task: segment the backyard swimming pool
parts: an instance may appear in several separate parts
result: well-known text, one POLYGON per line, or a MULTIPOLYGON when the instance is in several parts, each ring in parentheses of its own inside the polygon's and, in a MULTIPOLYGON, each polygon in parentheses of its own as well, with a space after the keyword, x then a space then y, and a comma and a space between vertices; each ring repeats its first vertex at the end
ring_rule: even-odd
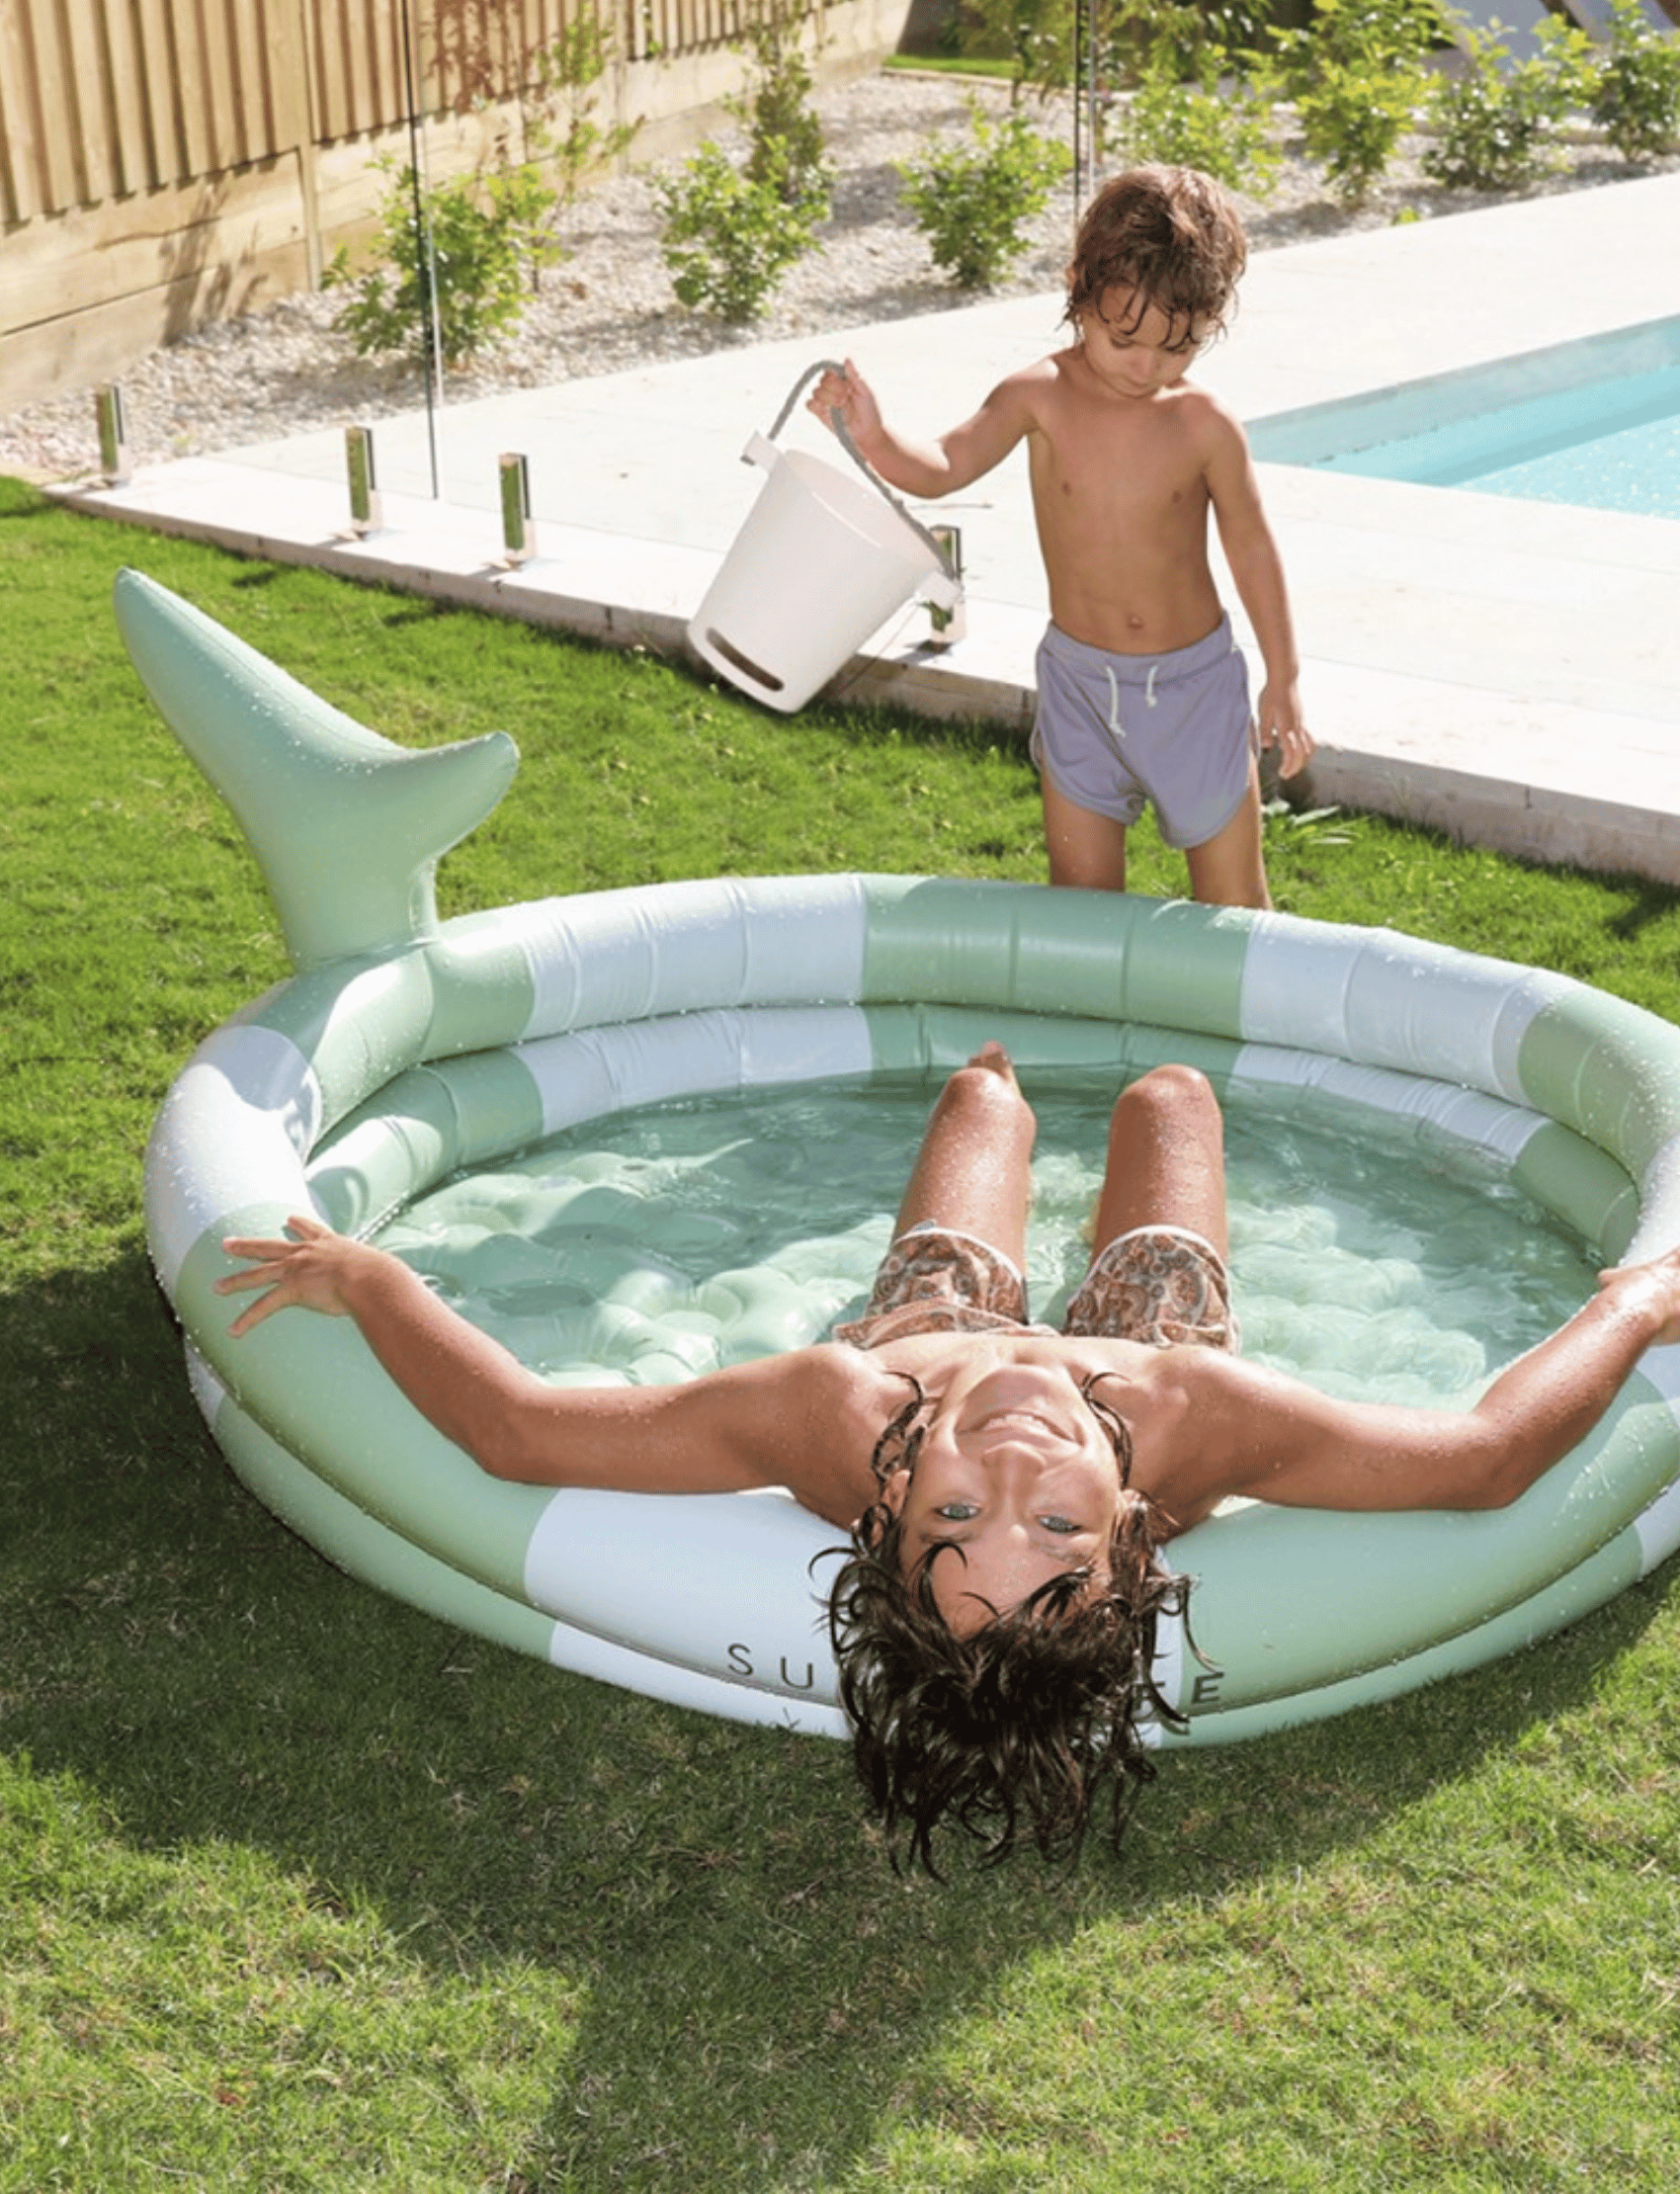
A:
POLYGON ((1680 520, 1680 320, 1672 318, 1257 421, 1250 431, 1255 458, 1361 475, 1680 520))

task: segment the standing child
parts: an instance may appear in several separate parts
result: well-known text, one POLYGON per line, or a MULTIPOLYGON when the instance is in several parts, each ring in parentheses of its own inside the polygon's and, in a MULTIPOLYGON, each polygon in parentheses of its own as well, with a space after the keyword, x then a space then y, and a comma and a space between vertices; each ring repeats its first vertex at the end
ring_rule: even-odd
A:
POLYGON ((1283 776, 1299 771, 1313 749, 1298 701, 1299 666, 1283 571, 1240 426, 1214 397, 1184 378, 1199 351, 1221 329, 1247 256, 1240 217, 1228 194, 1210 177, 1186 168, 1142 167, 1109 181, 1082 218, 1067 279, 1072 344, 999 383, 972 417, 929 445, 906 441, 885 424, 874 395, 853 365, 821 378, 809 404, 820 419, 841 418, 863 454, 888 483, 916 497, 934 498, 967 487, 1024 439, 1052 619, 1037 655, 1038 707, 1031 751, 1040 769, 1051 884, 1124 889, 1127 830, 1152 802, 1163 837, 1186 854, 1194 896, 1208 902, 1267 907, 1256 742, 1278 746, 1283 776), (1214 583, 1207 549, 1210 509, 1265 667, 1257 719, 1249 705, 1247 673, 1214 583))

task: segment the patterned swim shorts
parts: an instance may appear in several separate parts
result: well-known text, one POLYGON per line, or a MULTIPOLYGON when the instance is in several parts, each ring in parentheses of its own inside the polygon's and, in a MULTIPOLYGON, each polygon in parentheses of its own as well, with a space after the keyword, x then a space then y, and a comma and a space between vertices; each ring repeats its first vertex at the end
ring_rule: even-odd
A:
POLYGON ((1028 1330, 1026 1287, 1022 1275, 1011 1259, 978 1237, 924 1223, 894 1240, 881 1264, 864 1316, 834 1327, 834 1338, 866 1349, 917 1334, 1028 1330))
POLYGON ((1100 1335, 1159 1346, 1191 1342, 1236 1352, 1239 1342, 1238 1325, 1231 1307, 1229 1272, 1214 1245, 1193 1230, 1168 1224, 1137 1227, 1110 1242, 1098 1256, 1067 1307, 1063 1330, 1070 1335, 1100 1335))
MULTIPOLYGON (((1106 1245, 1069 1303, 1062 1330, 1068 1335, 1113 1337, 1157 1346, 1185 1342, 1235 1350, 1239 1339, 1226 1265, 1212 1244, 1190 1229, 1157 1224, 1134 1229, 1106 1245)), ((865 1349, 925 1333, 974 1333, 1002 1330, 1049 1332, 1055 1329, 1028 1323, 1025 1280, 1010 1258, 976 1237, 926 1224, 894 1240, 879 1270, 865 1314, 834 1328, 834 1338, 865 1349)))

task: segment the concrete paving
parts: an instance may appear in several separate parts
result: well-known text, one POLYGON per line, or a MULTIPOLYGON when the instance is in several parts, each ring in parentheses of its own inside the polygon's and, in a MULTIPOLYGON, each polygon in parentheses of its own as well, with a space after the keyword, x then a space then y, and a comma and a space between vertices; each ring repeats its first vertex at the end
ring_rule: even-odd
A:
MULTIPOLYGON (((1307 797, 1407 817, 1542 861, 1575 862, 1680 884, 1680 524, 1265 464, 1260 473, 1296 603, 1308 718, 1320 742, 1307 797)), ((268 556, 302 560, 619 640, 675 649, 764 478, 738 460, 750 433, 767 430, 800 375, 822 357, 856 357, 900 425, 935 430, 971 410, 995 380, 1058 342, 1059 296, 997 301, 486 399, 382 422, 375 429, 384 527, 364 539, 349 537, 343 427, 139 470, 121 488, 92 483, 65 491, 78 505, 268 556), (528 457, 538 555, 514 570, 502 558, 497 460, 508 451, 528 457)), ((1664 176, 1256 254, 1231 332, 1196 369, 1267 443, 1305 409, 1680 317, 1680 176, 1664 176)), ((914 606, 866 643, 835 688, 942 715, 985 714, 1025 729, 1046 600, 1021 452, 965 495, 918 514, 961 526, 968 592, 966 637, 936 648, 927 612, 914 606)), ((835 444, 799 411, 782 440, 835 460, 835 444)))

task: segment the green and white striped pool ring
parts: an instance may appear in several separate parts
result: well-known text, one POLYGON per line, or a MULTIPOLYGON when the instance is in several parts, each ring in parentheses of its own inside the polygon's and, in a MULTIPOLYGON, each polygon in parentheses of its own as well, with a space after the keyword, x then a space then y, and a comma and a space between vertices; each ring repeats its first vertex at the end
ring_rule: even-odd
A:
MULTIPOLYGON (((1480 1151, 1613 1262, 1680 1241, 1680 1031, 1571 979, 1369 929, 1118 895, 901 876, 726 879, 565 897, 438 922, 431 892, 435 860, 494 806, 513 772, 511 741, 408 753, 356 725, 161 587, 127 572, 118 581, 118 615, 136 666, 178 736, 235 807, 271 883, 297 973, 204 1042, 165 1099, 146 1159, 147 1231, 160 1278, 186 1331, 194 1389, 218 1443, 257 1495, 345 1569, 455 1624, 591 1675, 703 1711, 840 1733, 822 1617, 824 1558, 836 1534, 779 1492, 674 1498, 515 1486, 487 1477, 398 1395, 348 1321, 283 1316, 230 1343, 231 1305, 213 1293, 226 1234, 274 1231, 297 1209, 366 1232, 444 1177, 582 1122, 662 1098, 957 1063, 983 1035, 1002 1035, 1023 1064, 1137 1069, 1169 1056, 1202 1066, 1225 1092, 1302 1090, 1415 1125, 1420 1138, 1480 1151)), ((1187 1741, 1224 1740, 1378 1700, 1527 1645, 1617 1593, 1680 1544, 1680 1350, 1650 1351, 1596 1433, 1509 1510, 1363 1517, 1244 1506, 1177 1542, 1210 1673, 1170 1625, 1160 1647, 1164 1691, 1191 1719, 1187 1741)), ((777 1274, 734 1275, 733 1354, 785 1345, 777 1274)), ((677 1376, 655 1346, 601 1378, 677 1376)))

